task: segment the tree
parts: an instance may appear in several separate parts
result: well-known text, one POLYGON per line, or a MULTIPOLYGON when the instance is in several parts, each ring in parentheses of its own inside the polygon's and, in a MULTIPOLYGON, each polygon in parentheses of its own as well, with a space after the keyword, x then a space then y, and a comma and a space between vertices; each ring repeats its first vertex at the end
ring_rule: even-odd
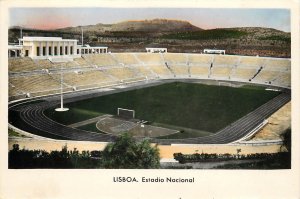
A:
POLYGON ((281 147, 285 147, 288 152, 291 152, 291 130, 290 128, 286 130, 281 136, 283 143, 281 147))
POLYGON ((140 142, 136 142, 128 133, 124 133, 113 143, 108 144, 105 148, 103 152, 102 162, 104 167, 107 168, 131 169, 142 169, 159 168, 160 163, 159 150, 156 145, 153 148, 148 140, 144 140, 140 142))

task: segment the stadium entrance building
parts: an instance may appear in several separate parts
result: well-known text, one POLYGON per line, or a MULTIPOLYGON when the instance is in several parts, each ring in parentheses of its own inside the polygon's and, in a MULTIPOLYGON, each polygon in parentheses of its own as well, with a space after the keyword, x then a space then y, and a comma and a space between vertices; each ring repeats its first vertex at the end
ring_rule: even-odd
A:
POLYGON ((167 48, 163 48, 153 47, 147 47, 146 49, 147 53, 167 53, 167 48))
POLYGON ((74 58, 79 57, 83 54, 94 54, 107 53, 107 47, 99 47, 83 46, 77 44, 78 40, 74 39, 63 39, 60 37, 24 37, 21 39, 19 39, 19 45, 9 45, 8 50, 8 57, 29 57, 33 59, 50 59, 55 57, 59 58, 62 57, 74 58))

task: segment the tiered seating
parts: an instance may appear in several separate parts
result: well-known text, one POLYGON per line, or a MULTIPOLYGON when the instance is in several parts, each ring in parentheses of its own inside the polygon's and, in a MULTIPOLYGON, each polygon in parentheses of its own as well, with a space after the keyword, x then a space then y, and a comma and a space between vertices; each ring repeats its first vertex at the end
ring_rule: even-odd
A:
POLYGON ((238 61, 238 57, 236 56, 219 55, 215 55, 214 58, 213 66, 211 69, 211 77, 216 78, 229 79, 230 75, 231 75, 232 69, 236 65, 238 61))
POLYGON ((188 76, 189 74, 188 70, 188 66, 186 65, 174 65, 170 66, 172 70, 175 74, 177 76, 188 76))
POLYGON ((268 70, 272 70, 283 71, 290 70, 291 62, 290 60, 284 59, 268 59, 265 64, 265 69, 268 70))
POLYGON ((136 55, 140 61, 141 61, 146 64, 164 64, 162 59, 161 58, 160 54, 156 53, 136 53, 136 55))
POLYGON ((186 58, 185 54, 179 53, 165 53, 161 54, 163 55, 165 62, 166 62, 171 65, 178 64, 186 64, 187 62, 187 56, 186 58))
POLYGON ((89 64, 86 60, 81 57, 79 58, 75 58, 73 62, 74 62, 78 63, 76 64, 82 67, 89 66, 89 64))
POLYGON ((85 89, 113 85, 128 82, 132 82, 149 79, 183 77, 199 78, 226 79, 241 81, 248 81, 252 78, 251 82, 273 84, 271 85, 290 87, 291 83, 291 61, 285 59, 238 56, 220 55, 192 54, 182 54, 168 53, 164 54, 154 53, 117 53, 115 54, 103 54, 83 55, 83 58, 76 58, 72 61, 61 63, 53 63, 48 60, 36 60, 34 61, 30 58, 9 58, 9 70, 10 74, 9 81, 9 95, 16 97, 24 96, 29 93, 33 96, 51 94, 60 92, 60 75, 58 70, 50 70, 51 75, 39 72, 34 70, 49 69, 57 69, 62 66, 66 69, 64 75, 64 91, 71 91, 73 86, 77 89, 85 89), (95 70, 94 65, 100 66, 102 70, 95 70), (255 76, 255 75, 262 66, 262 70, 255 76), (79 71, 75 68, 81 68, 79 71), (36 71, 31 73, 28 72, 36 71))
POLYGON ((278 71, 270 71, 263 69, 263 70, 259 72, 255 78, 252 80, 258 81, 256 82, 266 83, 270 82, 271 80, 271 82, 279 75, 278 71))
POLYGON ((133 68, 137 71, 137 73, 141 74, 149 79, 154 78, 155 76, 148 68, 144 66, 139 65, 133 68))
POLYGON ((137 77, 137 75, 134 70, 128 67, 119 67, 117 68, 112 68, 106 69, 106 72, 120 80, 133 79, 137 77))
POLYGON ((288 72, 282 72, 282 74, 278 76, 278 77, 274 82, 275 85, 285 86, 286 87, 290 87, 291 85, 291 74, 288 72))
POLYGON ((252 68, 257 68, 255 69, 259 68, 264 65, 264 64, 266 60, 264 58, 256 57, 251 57, 243 56, 242 58, 241 56, 240 62, 238 64, 239 67, 252 68))
POLYGON ((191 77, 200 77, 207 78, 209 74, 209 67, 207 66, 190 66, 190 71, 191 77))
POLYGON ((212 60, 212 55, 200 54, 189 54, 188 56, 188 60, 190 69, 190 73, 191 77, 208 78, 209 74, 209 72, 212 60))
POLYGON ((30 71, 37 70, 41 69, 31 58, 27 57, 23 58, 9 58, 8 65, 8 70, 11 72, 30 71))
POLYGON ((62 67, 65 68, 71 68, 75 67, 77 68, 82 66, 80 65, 75 61, 68 61, 70 62, 59 63, 59 62, 57 63, 53 62, 52 64, 52 68, 58 68, 58 69, 62 67))
POLYGON ((114 66, 120 64, 118 63, 114 60, 110 54, 94 54, 92 55, 83 55, 84 59, 89 63, 94 64, 92 65, 103 66, 114 66))
POLYGON ((23 92, 18 90, 15 86, 9 83, 9 96, 14 96, 24 94, 23 92))
POLYGON ((59 81, 54 80, 54 79, 50 77, 52 76, 42 74, 31 76, 22 76, 15 78, 10 77, 9 82, 13 85, 19 90, 21 90, 27 93, 43 92, 44 91, 55 90, 60 89, 60 85, 59 81))
POLYGON ((265 59, 264 58, 256 57, 252 57, 242 56, 244 57, 240 57, 240 58, 237 64, 239 64, 233 70, 231 75, 231 79, 234 79, 243 81, 247 81, 251 80, 258 71, 264 64, 265 63, 265 59))
POLYGON ((53 66, 53 65, 50 61, 46 59, 47 60, 44 59, 42 60, 35 60, 34 62, 42 68, 45 69, 52 68, 53 66))
POLYGON ((173 78, 173 75, 169 69, 164 65, 149 65, 149 68, 159 76, 172 76, 173 78))
POLYGON ((232 69, 231 67, 219 67, 215 66, 211 68, 211 77, 214 78, 229 79, 232 69))
POLYGON ((211 64, 212 60, 212 55, 200 54, 189 54, 188 56, 188 60, 190 65, 204 65, 206 66, 211 64))
POLYGON ((238 79, 240 80, 247 81, 251 79, 256 74, 257 70, 253 68, 252 69, 250 68, 240 68, 239 66, 232 72, 231 79, 238 79))
MULTIPOLYGON (((72 72, 66 73, 65 72, 63 77, 64 79, 64 83, 65 83, 71 86, 75 86, 78 89, 88 88, 89 86, 92 87, 97 87, 102 86, 107 84, 105 83, 111 83, 112 81, 112 79, 103 72, 98 70, 97 71, 93 70, 94 71, 85 71, 78 73, 72 72)), ((60 80, 60 75, 58 74, 53 74, 52 76, 56 79, 60 80)))
POLYGON ((122 63, 126 65, 133 65, 138 64, 138 62, 135 58, 133 54, 125 53, 116 53, 112 55, 120 62, 118 63, 122 63))
POLYGON ((237 64, 239 59, 239 57, 237 56, 221 55, 215 55, 214 58, 213 65, 216 66, 233 66, 237 64))

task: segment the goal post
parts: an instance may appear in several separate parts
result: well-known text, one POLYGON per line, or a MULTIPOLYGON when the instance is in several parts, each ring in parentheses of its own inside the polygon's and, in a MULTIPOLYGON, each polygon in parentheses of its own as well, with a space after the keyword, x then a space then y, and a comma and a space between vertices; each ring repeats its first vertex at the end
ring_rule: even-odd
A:
POLYGON ((122 108, 118 108, 117 110, 117 114, 120 118, 121 117, 129 119, 134 119, 135 117, 135 110, 126 109, 122 108))

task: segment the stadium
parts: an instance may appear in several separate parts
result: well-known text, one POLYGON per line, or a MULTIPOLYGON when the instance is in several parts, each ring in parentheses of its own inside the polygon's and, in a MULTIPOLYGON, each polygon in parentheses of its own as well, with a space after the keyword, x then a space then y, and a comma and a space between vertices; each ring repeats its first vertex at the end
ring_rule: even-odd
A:
MULTIPOLYGON (((49 47, 48 40, 44 46, 36 47, 36 57, 29 57, 33 52, 25 52, 23 57, 21 47, 11 48, 9 62, 9 128, 21 134, 35 138, 44 138, 52 140, 66 140, 100 142, 113 142, 122 132, 129 132, 137 140, 148 138, 153 143, 161 145, 192 145, 245 144, 249 142, 253 145, 252 137, 268 124, 268 118, 291 101, 291 59, 252 56, 209 54, 159 52, 131 53, 111 53, 96 47, 68 46, 59 48, 49 47), (69 111, 56 111, 65 109, 69 111)), ((257 142, 258 145, 268 144, 267 140, 257 142)))

